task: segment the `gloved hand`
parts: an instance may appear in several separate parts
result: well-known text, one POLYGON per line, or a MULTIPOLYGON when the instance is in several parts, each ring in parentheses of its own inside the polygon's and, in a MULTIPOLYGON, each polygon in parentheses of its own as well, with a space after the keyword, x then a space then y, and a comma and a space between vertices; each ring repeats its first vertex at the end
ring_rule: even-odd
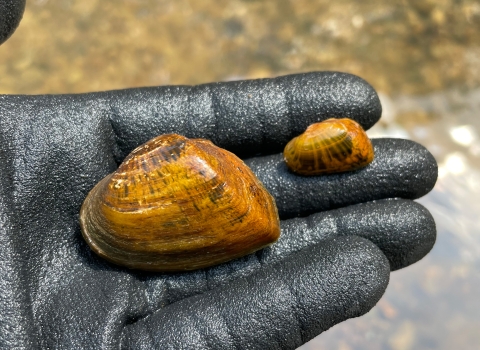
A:
MULTIPOLYGON (((0 96, 0 348, 91 349, 127 348, 214 349, 294 349, 335 324, 349 318, 364 314, 379 300, 387 285, 390 271, 416 262, 430 250, 435 240, 435 225, 428 211, 411 200, 427 193, 435 183, 437 172, 435 160, 423 147, 410 141, 389 139, 374 140, 376 159, 368 167, 355 172, 311 178, 296 176, 288 172, 279 153, 287 141, 314 122, 331 117, 351 117, 368 129, 382 114, 378 97, 370 86, 357 77, 339 73, 311 73, 262 80, 175 87, 148 88, 77 95, 37 96, 0 96), (112 171, 133 148, 153 137, 166 132, 175 132, 191 137, 203 137, 242 156, 276 199, 282 221, 281 239, 273 246, 246 257, 212 268, 181 274, 161 274, 133 271, 112 265, 93 254, 80 235, 78 213, 83 199, 96 182, 112 171)), ((8 37, 19 22, 25 1, 19 0, 0 0, 0 43, 8 37)))
POLYGON ((348 74, 326 72, 286 76, 280 78, 189 86, 157 87, 74 95, 0 96, 0 291, 0 348, 99 349, 135 348, 206 349, 294 349, 340 321, 367 313, 381 297, 387 285, 390 271, 418 261, 431 249, 435 240, 435 225, 427 210, 411 200, 427 193, 435 183, 437 172, 435 160, 423 147, 411 141, 395 139, 374 139, 375 160, 366 168, 353 172, 317 177, 298 177, 287 170, 280 153, 286 142, 314 122, 331 117, 349 116, 369 129, 380 117, 381 107, 375 91, 363 80, 348 74), (107 174, 135 147, 158 134, 174 132, 191 137, 204 137, 244 158, 276 200, 281 218, 281 239, 272 246, 254 254, 216 267, 187 273, 167 274, 139 272, 115 266, 96 256, 82 239, 79 227, 79 209, 88 191, 107 174))

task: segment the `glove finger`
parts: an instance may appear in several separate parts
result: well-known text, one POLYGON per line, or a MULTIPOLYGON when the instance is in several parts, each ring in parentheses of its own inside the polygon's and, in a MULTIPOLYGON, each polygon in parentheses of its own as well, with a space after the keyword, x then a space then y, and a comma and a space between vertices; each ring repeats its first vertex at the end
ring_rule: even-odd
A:
POLYGON ((308 177, 295 175, 288 170, 281 154, 248 159, 244 162, 250 167, 267 189, 275 198, 281 219, 303 216, 316 212, 379 199, 399 197, 409 199, 416 199, 428 193, 434 186, 437 178, 438 168, 434 157, 422 146, 412 141, 400 139, 375 139, 371 141, 374 145, 375 159, 371 164, 364 168, 357 171, 321 176, 308 177))
POLYGON ((436 226, 433 218, 429 211, 420 204, 410 200, 396 199, 387 199, 378 201, 363 203, 326 212, 317 213, 305 218, 296 218, 282 221, 281 239, 275 244, 261 252, 262 265, 272 263, 306 247, 317 244, 323 240, 333 237, 356 235, 363 237, 373 242, 381 249, 388 259, 392 271, 408 266, 420 260, 432 249, 436 239, 436 226))
POLYGON ((335 72, 313 72, 284 76, 276 78, 215 83, 193 86, 172 86, 132 89, 89 95, 89 98, 105 99, 110 106, 110 118, 120 150, 117 160, 121 160, 134 148, 152 138, 165 133, 177 133, 189 137, 210 139, 216 144, 233 152, 242 157, 281 151, 288 141, 293 137, 304 131, 309 124, 333 117, 348 117, 356 120, 367 129, 377 122, 381 114, 381 106, 377 94, 369 84, 357 76, 335 72))
POLYGON ((155 309, 232 282, 238 279, 247 277, 259 270, 286 259, 292 255, 331 238, 343 236, 361 236, 375 243, 383 252, 389 260, 391 270, 403 268, 423 258, 433 247, 436 237, 436 227, 431 215, 422 205, 410 200, 391 199, 359 204, 325 212, 317 213, 305 218, 297 218, 281 221, 281 236, 276 243, 254 254, 208 269, 184 274, 166 275, 149 275, 143 278, 146 285, 146 293, 151 302, 149 310, 155 309))
POLYGON ((331 239, 297 253, 285 260, 269 266, 248 277, 237 280, 226 286, 191 297, 170 305, 124 328, 120 348, 157 349, 294 349, 334 325, 347 319, 365 314, 376 304, 384 292, 389 280, 389 267, 387 259, 375 245, 362 238, 354 236, 331 239))
POLYGON ((0 1, 0 44, 6 41, 13 33, 19 24, 22 18, 24 12, 26 0, 8 0, 6 1, 0 1))

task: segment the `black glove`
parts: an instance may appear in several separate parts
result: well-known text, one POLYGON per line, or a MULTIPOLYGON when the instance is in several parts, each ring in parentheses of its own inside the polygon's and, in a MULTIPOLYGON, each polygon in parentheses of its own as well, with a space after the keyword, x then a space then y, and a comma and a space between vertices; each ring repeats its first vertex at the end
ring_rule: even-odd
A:
POLYGON ((0 0, 0 44, 7 40, 13 33, 22 19, 23 13, 25 8, 25 4, 26 0, 0 0))
POLYGON ((288 171, 279 153, 287 142, 310 124, 327 118, 349 116, 368 129, 380 118, 381 108, 377 95, 365 81, 348 74, 326 72, 286 76, 280 78, 189 86, 146 88, 76 95, 0 96, 0 348, 145 349, 294 349, 339 322, 367 313, 381 297, 388 283, 390 270, 404 267, 421 259, 434 245, 435 225, 427 210, 410 200, 422 196, 433 188, 437 175, 436 162, 428 151, 412 141, 393 139, 374 139, 375 159, 368 167, 354 172, 316 177, 295 176, 288 171), (281 218, 282 234, 277 243, 254 254, 211 268, 187 273, 160 274, 135 271, 115 266, 96 256, 82 239, 78 220, 80 207, 89 190, 106 175, 135 147, 158 134, 174 132, 190 137, 204 137, 244 158, 276 200, 281 218))
MULTIPOLYGON (((304 130, 308 124, 334 116, 354 118, 367 128, 378 120, 381 110, 377 96, 368 84, 353 76, 337 73, 312 73, 269 80, 201 85, 196 87, 161 87, 79 95, 47 96, 0 96, 0 314, 0 348, 48 348, 97 349, 102 348, 293 349, 340 321, 366 313, 378 300, 386 288, 390 269, 405 267, 421 258, 432 248, 435 238, 435 226, 430 214, 421 206, 409 200, 387 198, 415 199, 427 193, 435 183, 437 170, 434 158, 418 144, 403 140, 374 140, 376 159, 366 168, 355 172, 321 177, 305 178, 290 174, 278 153, 289 139, 304 130), (257 156, 246 160, 276 199, 282 219, 282 237, 276 244, 255 254, 212 268, 189 273, 164 275, 131 271, 110 264, 93 254, 80 236, 77 213, 88 191, 135 147, 150 138, 166 132, 175 132, 192 137, 205 137, 243 157, 257 156)), ((25 4, 24 0, 0 0, 0 43, 7 39, 19 23, 25 4)))

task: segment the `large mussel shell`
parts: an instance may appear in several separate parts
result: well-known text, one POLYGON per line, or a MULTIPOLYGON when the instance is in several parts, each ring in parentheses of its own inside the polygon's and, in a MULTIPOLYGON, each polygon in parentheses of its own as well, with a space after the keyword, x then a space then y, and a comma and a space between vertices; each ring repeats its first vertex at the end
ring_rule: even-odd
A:
POLYGON ((233 154, 204 139, 190 139, 174 134, 158 136, 134 150, 114 172, 103 179, 89 193, 82 206, 80 216, 82 233, 91 248, 99 255, 114 263, 131 268, 165 272, 193 270, 218 264, 254 252, 276 241, 280 235, 279 220, 274 200, 247 166, 233 154))

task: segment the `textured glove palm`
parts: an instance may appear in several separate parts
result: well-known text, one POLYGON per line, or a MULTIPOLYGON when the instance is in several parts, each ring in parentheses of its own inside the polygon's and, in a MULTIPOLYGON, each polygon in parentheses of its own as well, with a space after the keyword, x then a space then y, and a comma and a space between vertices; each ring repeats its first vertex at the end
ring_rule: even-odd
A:
MULTIPOLYGON (((311 73, 266 80, 211 84, 195 86, 148 88, 79 95, 40 96, 0 96, 0 299, 0 348, 97 349, 137 348, 196 349, 293 349, 337 323, 365 313, 379 300, 387 285, 390 271, 416 262, 430 250, 435 240, 435 225, 428 211, 411 200, 426 194, 434 185, 437 174, 435 159, 422 147, 410 141, 388 139, 374 140, 376 159, 368 167, 356 172, 311 178, 299 177, 288 172, 279 153, 290 138, 303 131, 308 124, 331 117, 351 117, 368 129, 382 114, 378 97, 368 84, 354 76, 337 73, 311 73), (153 137, 168 132, 207 138, 243 157, 276 199, 282 221, 282 236, 276 244, 255 254, 212 268, 188 273, 167 275, 130 271, 110 264, 93 254, 81 237, 78 220, 79 208, 88 191, 135 147, 153 137)), ((25 4, 25 0, 0 0, 0 44, 10 36, 20 21, 25 4)))
POLYGON ((310 123, 335 116, 349 116, 368 128, 377 121, 381 113, 378 97, 370 86, 359 78, 346 74, 325 72, 288 76, 272 79, 188 86, 147 88, 78 95, 0 96, 0 221, 0 286, 2 293, 0 300, 0 343, 2 348, 97 348, 293 349, 337 323, 366 313, 379 299, 387 286, 390 270, 406 266, 422 258, 431 248, 435 240, 435 225, 429 213, 410 199, 422 196, 434 186, 437 173, 436 161, 422 146, 407 140, 384 139, 374 140, 376 158, 370 166, 355 172, 310 178, 293 175, 286 168, 279 153, 286 142, 310 123), (132 271, 109 264, 91 252, 79 233, 78 212, 83 199, 96 182, 115 169, 119 161, 135 147, 157 134, 175 132, 192 137, 203 137, 242 156, 276 199, 282 221, 282 237, 276 244, 255 254, 212 268, 183 274, 165 275, 132 271))

